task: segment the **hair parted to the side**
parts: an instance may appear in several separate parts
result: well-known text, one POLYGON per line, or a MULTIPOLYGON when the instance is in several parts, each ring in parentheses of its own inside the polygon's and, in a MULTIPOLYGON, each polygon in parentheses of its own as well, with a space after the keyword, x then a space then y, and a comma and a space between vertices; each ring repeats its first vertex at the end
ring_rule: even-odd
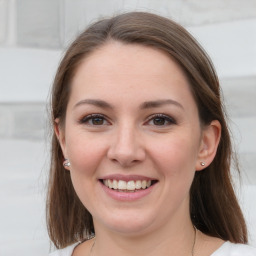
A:
MULTIPOLYGON (((232 150, 229 132, 226 122, 220 94, 219 82, 213 66, 207 55, 192 36, 182 27, 169 19, 148 13, 138 12, 132 12, 119 15, 108 19, 104 19, 93 24, 76 39, 67 51, 59 66, 52 89, 51 108, 51 122, 53 128, 56 117, 60 120, 61 124, 65 124, 65 116, 71 88, 72 79, 81 61, 98 48, 113 40, 129 44, 140 44, 162 50, 180 65, 190 82, 190 88, 197 105, 202 125, 207 125, 213 120, 218 120, 221 125, 221 137, 216 156, 212 163, 204 170, 196 173, 190 192, 190 213, 193 224, 200 230, 206 234, 236 243, 247 243, 247 231, 245 221, 236 198, 232 184, 230 170, 231 166, 232 150)), ((53 131, 52 136, 51 162, 47 204, 47 219, 49 235, 56 248, 62 248, 77 241, 82 240, 94 232, 92 217, 82 204, 74 191, 69 172, 65 170, 62 164, 64 159, 58 140, 53 131)))

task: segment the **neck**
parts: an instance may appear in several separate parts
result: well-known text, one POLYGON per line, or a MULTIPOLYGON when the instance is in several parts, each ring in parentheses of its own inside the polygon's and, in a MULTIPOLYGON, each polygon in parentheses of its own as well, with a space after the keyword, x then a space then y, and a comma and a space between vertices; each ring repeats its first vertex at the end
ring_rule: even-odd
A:
POLYGON ((154 231, 136 235, 137 236, 131 235, 123 234, 107 231, 96 226, 95 225, 96 237, 96 242, 93 248, 92 256, 110 255, 115 256, 148 255, 146 256, 168 255, 170 254, 178 256, 193 255, 193 247, 195 239, 195 230, 190 220, 188 224, 184 222, 182 225, 173 224, 171 228, 167 225, 166 225, 160 229, 154 231))

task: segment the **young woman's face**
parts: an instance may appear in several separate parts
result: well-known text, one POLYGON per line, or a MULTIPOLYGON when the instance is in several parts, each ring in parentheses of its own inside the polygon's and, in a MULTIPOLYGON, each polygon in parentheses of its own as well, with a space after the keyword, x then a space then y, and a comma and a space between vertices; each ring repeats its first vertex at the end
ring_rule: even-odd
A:
POLYGON ((81 63, 72 82, 72 89, 66 113, 65 127, 60 127, 60 139, 64 155, 71 163, 70 170, 72 181, 76 192, 83 204, 92 214, 96 229, 102 228, 127 234, 144 232, 148 230, 153 230, 170 222, 178 222, 189 217, 189 190, 194 176, 195 170, 200 169, 199 154, 202 147, 200 125, 197 107, 190 91, 188 82, 179 66, 167 55, 155 49, 138 45, 127 45, 117 42, 111 42, 94 52, 81 63))

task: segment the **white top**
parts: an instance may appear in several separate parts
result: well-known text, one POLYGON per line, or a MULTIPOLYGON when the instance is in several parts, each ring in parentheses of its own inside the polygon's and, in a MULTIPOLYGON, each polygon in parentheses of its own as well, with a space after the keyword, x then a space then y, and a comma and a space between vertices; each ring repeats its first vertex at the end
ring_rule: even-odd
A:
MULTIPOLYGON (((214 252, 211 256, 256 256, 256 248, 252 247, 248 245, 240 244, 236 244, 229 242, 225 242, 221 247, 214 252)), ((72 255, 74 248, 80 243, 76 243, 74 244, 69 246, 63 249, 55 251, 48 256, 72 256, 72 255)))

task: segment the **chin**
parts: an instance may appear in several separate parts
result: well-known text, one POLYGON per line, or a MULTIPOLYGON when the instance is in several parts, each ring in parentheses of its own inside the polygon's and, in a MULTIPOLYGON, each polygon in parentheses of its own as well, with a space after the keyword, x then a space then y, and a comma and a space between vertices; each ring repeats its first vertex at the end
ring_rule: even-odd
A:
MULTIPOLYGON (((105 217, 101 224, 105 226, 105 229, 111 230, 113 232, 122 233, 120 234, 129 235, 139 235, 144 233, 145 231, 149 229, 153 222, 153 218, 147 218, 145 214, 140 214, 138 217, 138 214, 132 214, 126 213, 128 214, 122 215, 120 217, 120 214, 113 216, 105 217)), ((95 227, 97 228, 97 223, 95 227)))

